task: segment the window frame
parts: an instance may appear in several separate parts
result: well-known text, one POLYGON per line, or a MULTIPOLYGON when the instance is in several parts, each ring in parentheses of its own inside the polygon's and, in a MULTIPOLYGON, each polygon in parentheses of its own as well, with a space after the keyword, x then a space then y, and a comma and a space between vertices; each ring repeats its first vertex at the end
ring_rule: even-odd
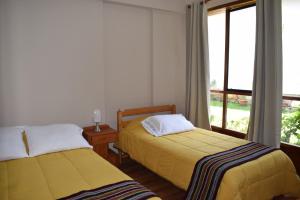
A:
POLYGON ((252 91, 250 90, 228 89, 229 66, 229 59, 230 29, 230 13, 239 10, 255 6, 256 4, 252 2, 251 3, 237 7, 226 7, 225 14, 226 15, 225 20, 225 46, 224 67, 224 79, 223 90, 211 89, 210 92, 213 93, 219 93, 223 94, 223 99, 222 120, 222 126, 220 127, 212 125, 213 126, 211 126, 214 131, 222 131, 226 132, 231 135, 234 136, 241 138, 244 138, 246 134, 237 131, 231 130, 226 128, 227 116, 227 96, 230 94, 249 96, 252 96, 252 91))
MULTIPOLYGON (((227 118, 227 110, 228 104, 227 100, 228 95, 232 94, 235 95, 252 96, 252 90, 228 89, 229 67, 229 61, 230 29, 230 13, 239 10, 244 9, 255 6, 257 4, 256 3, 252 1, 245 3, 244 4, 228 6, 225 9, 225 45, 224 66, 224 79, 223 90, 214 89, 210 89, 211 94, 212 93, 218 93, 223 95, 222 119, 222 125, 221 127, 213 125, 211 125, 213 131, 222 131, 234 136, 241 138, 245 138, 246 134, 241 132, 236 131, 229 129, 226 128, 227 118)), ((284 95, 282 97, 283 100, 293 100, 300 101, 300 96, 284 95)), ((208 10, 210 11, 208 12, 216 10, 221 8, 215 8, 208 10)))

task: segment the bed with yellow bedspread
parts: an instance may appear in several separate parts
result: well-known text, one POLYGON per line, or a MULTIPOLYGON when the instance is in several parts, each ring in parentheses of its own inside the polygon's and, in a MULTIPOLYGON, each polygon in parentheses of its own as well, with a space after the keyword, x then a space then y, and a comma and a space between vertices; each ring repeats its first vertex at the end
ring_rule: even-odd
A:
MULTIPOLYGON (((27 200, 49 200, 58 199, 78 192, 84 190, 89 190, 110 184, 126 180, 131 180, 131 178, 120 171, 95 153, 90 149, 77 149, 73 150, 47 154, 31 158, 26 158, 0 162, 0 200, 18 200, 22 199, 27 200)), ((153 200, 160 198, 152 198, 153 200)))
MULTIPOLYGON (((159 137, 155 137, 147 133, 140 123, 143 118, 137 118, 122 129, 119 135, 119 144, 121 149, 125 152, 129 154, 131 158, 142 164, 154 172, 168 180, 180 188, 187 190, 196 162, 205 156, 213 154, 230 149, 248 143, 248 141, 197 128, 193 131, 159 137)), ((242 164, 227 171, 222 180, 217 195, 217 199, 233 200, 236 199, 250 200, 257 199, 271 199, 275 196, 283 194, 288 194, 300 196, 300 181, 293 164, 286 154, 280 150, 276 150, 255 160, 242 164)))

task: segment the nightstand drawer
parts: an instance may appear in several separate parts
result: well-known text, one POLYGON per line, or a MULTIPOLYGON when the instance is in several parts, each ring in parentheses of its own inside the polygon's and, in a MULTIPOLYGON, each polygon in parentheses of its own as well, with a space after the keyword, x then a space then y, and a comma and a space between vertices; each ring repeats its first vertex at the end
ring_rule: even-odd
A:
POLYGON ((117 137, 117 134, 113 134, 101 135, 100 134, 97 136, 95 136, 91 138, 92 142, 93 145, 104 144, 105 144, 116 141, 117 137))

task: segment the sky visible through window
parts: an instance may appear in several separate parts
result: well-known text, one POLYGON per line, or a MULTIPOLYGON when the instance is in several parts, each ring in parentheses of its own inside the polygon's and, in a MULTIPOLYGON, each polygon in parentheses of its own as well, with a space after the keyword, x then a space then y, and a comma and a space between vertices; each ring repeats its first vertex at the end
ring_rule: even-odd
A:
POLYGON ((256 11, 255 5, 251 7, 231 12, 230 16, 230 20, 229 57, 229 66, 228 87, 229 89, 252 90, 252 84, 254 64, 255 43, 256 11))
POLYGON ((216 89, 223 90, 224 78, 224 65, 225 43, 225 10, 224 12, 220 12, 216 14, 213 14, 208 17, 208 28, 209 50, 210 72, 211 89, 216 89))
MULTIPOLYGON (((254 59, 255 37, 255 15, 256 6, 232 12, 230 22, 230 38, 229 61, 229 77, 228 88, 233 89, 251 90, 252 86, 254 59)), ((300 19, 300 0, 282 0, 282 29, 283 51, 283 95, 300 95, 300 27, 299 23, 300 19)), ((224 65, 225 43, 225 11, 221 11, 216 14, 211 14, 208 18, 208 24, 210 69, 211 89, 217 89, 222 90, 224 83, 224 65)))
POLYGON ((282 0, 282 19, 283 27, 282 25, 283 51, 283 93, 290 95, 300 95, 300 0, 282 0))

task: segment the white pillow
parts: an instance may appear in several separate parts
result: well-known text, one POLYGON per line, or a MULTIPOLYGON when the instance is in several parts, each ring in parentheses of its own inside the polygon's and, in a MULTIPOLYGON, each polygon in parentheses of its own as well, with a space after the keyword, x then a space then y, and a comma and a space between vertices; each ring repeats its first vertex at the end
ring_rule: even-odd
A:
POLYGON ((27 139, 29 150, 29 156, 32 157, 44 154, 49 153, 80 148, 93 148, 88 143, 82 136, 82 129, 76 125, 72 124, 52 124, 54 125, 38 126, 25 126, 25 132, 27 139))
POLYGON ((23 139, 23 129, 19 127, 1 127, 0 130, 0 161, 15 159, 28 157, 23 139))
POLYGON ((190 131, 194 129, 195 128, 191 122, 187 120, 186 119, 183 115, 179 114, 172 114, 170 115, 160 115, 152 116, 147 118, 141 122, 144 128, 151 134, 155 136, 162 136, 164 135, 176 133, 190 131))

